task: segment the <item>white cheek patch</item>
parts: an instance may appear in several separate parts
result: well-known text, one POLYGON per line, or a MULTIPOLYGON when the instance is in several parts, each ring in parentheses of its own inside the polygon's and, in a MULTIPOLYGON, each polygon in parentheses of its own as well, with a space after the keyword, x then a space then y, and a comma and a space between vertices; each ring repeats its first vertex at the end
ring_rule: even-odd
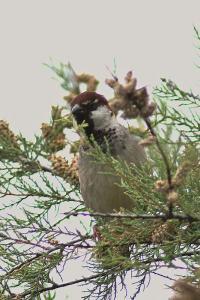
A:
POLYGON ((106 128, 106 127, 110 126, 112 119, 112 115, 111 111, 106 107, 108 106, 101 105, 95 110, 91 112, 91 117, 93 120, 95 129, 99 130, 102 129, 106 128))

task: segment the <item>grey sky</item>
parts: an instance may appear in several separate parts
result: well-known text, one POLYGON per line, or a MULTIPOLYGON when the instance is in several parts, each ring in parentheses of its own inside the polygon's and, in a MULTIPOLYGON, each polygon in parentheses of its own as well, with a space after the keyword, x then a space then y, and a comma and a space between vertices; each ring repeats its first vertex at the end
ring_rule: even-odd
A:
MULTIPOLYGON (((0 118, 9 121, 14 129, 23 133, 27 136, 31 136, 38 131, 42 121, 48 120, 51 104, 62 103, 62 98, 65 93, 59 86, 56 81, 51 80, 52 73, 41 64, 49 61, 50 56, 56 61, 66 62, 70 61, 77 71, 83 71, 95 74, 101 81, 99 91, 107 95, 112 93, 104 83, 104 79, 110 75, 104 66, 108 65, 112 70, 114 58, 117 65, 117 75, 122 79, 128 70, 132 69, 137 77, 140 85, 147 85, 150 89, 158 82, 160 77, 171 78, 185 88, 192 88, 197 91, 199 86, 199 71, 193 64, 199 62, 196 54, 194 34, 192 25, 199 25, 200 0, 150 0, 128 0, 124 1, 116 0, 103 0, 99 1, 91 0, 62 0, 20 0, 16 1, 8 0, 0 0, 0 35, 1 39, 0 52, 0 80, 1 84, 0 93, 0 118)), ((149 290, 143 295, 139 296, 137 300, 156 299, 168 300, 168 291, 160 284, 160 280, 156 279, 149 290)), ((73 289, 69 289, 70 293, 70 299, 79 299, 79 296, 73 297, 73 289)))

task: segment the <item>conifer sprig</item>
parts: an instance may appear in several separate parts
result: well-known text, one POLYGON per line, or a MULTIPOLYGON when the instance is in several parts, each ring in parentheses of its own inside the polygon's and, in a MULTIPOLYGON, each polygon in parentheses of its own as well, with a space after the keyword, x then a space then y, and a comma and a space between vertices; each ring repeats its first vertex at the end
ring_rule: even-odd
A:
MULTIPOLYGON (((41 127, 41 135, 30 141, 21 135, 16 135, 5 121, 0 121, 0 252, 0 299, 45 299, 52 300, 57 298, 53 291, 72 285, 83 284, 85 292, 82 299, 116 299, 120 287, 124 292, 125 297, 132 292, 127 283, 130 279, 135 288, 130 297, 134 300, 142 288, 147 286, 152 274, 164 277, 169 280, 161 271, 164 266, 177 268, 174 263, 178 258, 189 271, 188 279, 195 284, 195 293, 199 290, 200 218, 199 202, 200 198, 200 174, 199 135, 199 117, 198 113, 200 97, 191 92, 185 92, 170 80, 163 79, 161 85, 154 90, 156 105, 150 99, 146 88, 136 88, 137 81, 132 72, 128 72, 125 78, 125 83, 121 84, 116 76, 105 81, 113 90, 113 97, 109 102, 116 114, 122 110, 122 117, 130 123, 130 132, 137 132, 143 139, 140 144, 147 148, 148 161, 141 169, 115 159, 108 153, 102 152, 100 147, 94 143, 90 155, 97 164, 105 164, 109 166, 109 174, 115 174, 121 178, 120 187, 136 204, 133 212, 122 211, 109 214, 101 214, 87 210, 81 197, 77 177, 77 156, 79 140, 71 141, 69 133, 75 133, 68 107, 52 106, 49 123, 43 123, 41 127), (79 265, 84 258, 84 266, 79 278, 65 279, 65 273, 75 262, 79 265), (92 233, 93 227, 97 223, 100 230, 101 239, 95 240, 92 233), (138 128, 131 127, 133 118, 140 120, 138 128), (85 267, 89 275, 85 275, 85 267), (190 115, 185 112, 189 109, 190 115)), ((86 73, 77 74, 70 65, 61 64, 57 67, 49 66, 61 80, 61 84, 67 93, 64 98, 69 103, 81 90, 83 83, 87 91, 94 91, 97 87, 98 81, 94 76, 86 73)))

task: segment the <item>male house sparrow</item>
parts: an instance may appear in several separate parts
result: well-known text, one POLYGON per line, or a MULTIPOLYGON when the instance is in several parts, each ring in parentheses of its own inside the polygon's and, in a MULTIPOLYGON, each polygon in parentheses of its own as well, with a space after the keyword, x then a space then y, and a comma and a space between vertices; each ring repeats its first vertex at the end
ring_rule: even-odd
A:
MULTIPOLYGON (((116 159, 124 160, 127 164, 134 163, 136 166, 142 164, 146 158, 144 150, 142 146, 137 143, 141 140, 139 138, 129 133, 128 129, 119 124, 105 97, 94 92, 84 92, 74 98, 74 99, 71 103, 71 111, 78 125, 85 123, 84 131, 85 135, 91 143, 91 149, 92 147, 92 137, 101 148, 105 152, 108 146, 110 153, 116 159)), ((78 164, 80 185, 81 193, 87 207, 92 209, 97 212, 105 213, 112 212, 115 210, 119 211, 121 207, 130 211, 134 206, 134 200, 124 194, 123 189, 119 186, 120 182, 120 177, 116 175, 108 174, 111 169, 107 166, 99 163, 95 163, 93 158, 90 155, 90 147, 81 146, 79 150, 79 160, 78 164)))

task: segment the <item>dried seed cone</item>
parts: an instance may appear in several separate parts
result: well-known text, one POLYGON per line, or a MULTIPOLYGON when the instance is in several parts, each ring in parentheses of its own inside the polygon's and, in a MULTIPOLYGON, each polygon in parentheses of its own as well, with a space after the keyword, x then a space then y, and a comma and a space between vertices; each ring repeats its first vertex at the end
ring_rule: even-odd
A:
POLYGON ((152 235, 151 239, 153 243, 161 243, 166 240, 171 240, 175 234, 176 232, 176 227, 175 223, 171 220, 168 220, 168 221, 163 224, 162 224, 156 228, 155 229, 152 234, 152 235))
POLYGON ((148 104, 145 104, 143 108, 142 108, 140 113, 143 118, 147 118, 151 116, 154 112, 156 108, 156 104, 152 102, 150 104, 146 103, 148 104))
POLYGON ((79 183, 78 168, 78 159, 76 156, 72 161, 69 168, 69 175, 71 179, 72 177, 73 182, 77 184, 79 183))
POLYGON ((77 82, 77 86, 76 90, 70 91, 70 93, 64 97, 64 101, 65 100, 70 104, 73 100, 80 92, 80 84, 82 83, 86 84, 86 90, 91 92, 96 91, 98 83, 99 83, 97 79, 92 75, 84 73, 77 75, 76 73, 75 76, 77 82))
POLYGON ((9 124, 3 120, 0 120, 0 137, 4 138, 5 139, 10 142, 13 146, 18 148, 20 146, 17 143, 17 138, 13 132, 9 129, 9 124))
POLYGON ((48 138, 52 131, 52 126, 46 123, 42 123, 41 128, 42 134, 45 139, 48 138))
POLYGON ((65 134, 61 132, 61 133, 58 134, 53 137, 50 141, 49 143, 48 141, 48 146, 51 150, 52 152, 56 152, 65 148, 66 145, 65 134))
POLYGON ((143 118, 147 118, 151 116, 154 112, 156 107, 155 103, 149 101, 149 96, 146 87, 143 87, 139 89, 136 89, 137 81, 133 76, 132 72, 130 70, 125 77, 125 86, 119 83, 117 78, 111 79, 106 79, 106 84, 110 86, 114 90, 115 98, 110 101, 111 108, 116 112, 116 110, 123 110, 123 118, 135 118, 139 116, 143 118))
POLYGON ((96 91, 97 86, 99 82, 98 81, 94 76, 89 74, 84 73, 77 76, 77 78, 79 83, 86 83, 87 89, 87 91, 91 92, 96 91))
POLYGON ((182 163, 177 170, 175 175, 173 179, 173 184, 177 186, 180 186, 184 181, 187 175, 191 169, 192 168, 192 164, 188 161, 186 161, 182 163))
POLYGON ((51 161, 54 172, 59 176, 60 176, 66 180, 71 182, 72 183, 77 184, 79 180, 78 179, 77 160, 77 158, 72 161, 70 165, 67 160, 63 157, 62 156, 58 156, 54 154, 49 157, 50 162, 51 161))
POLYGON ((59 241, 52 237, 48 237, 48 243, 51 245, 58 245, 59 241))
POLYGON ((77 95, 80 94, 80 84, 83 83, 86 85, 86 90, 91 92, 96 91, 98 83, 99 83, 97 79, 92 75, 84 73, 77 75, 79 74, 75 74, 74 70, 74 80, 76 81, 75 88, 76 89, 70 90, 68 95, 64 96, 64 100, 65 100, 70 104, 77 95))
POLYGON ((146 138, 140 141, 139 144, 144 147, 150 146, 155 143, 156 139, 156 137, 152 135, 151 135, 146 138))
POLYGON ((177 203, 178 197, 178 193, 173 190, 170 190, 169 192, 168 190, 167 197, 168 204, 173 204, 177 203))
POLYGON ((112 110, 116 115, 119 110, 124 110, 125 106, 124 100, 122 98, 118 98, 116 97, 114 98, 109 101, 109 104, 112 110))
POLYGON ((56 128, 46 123, 42 123, 41 129, 43 137, 44 137, 46 144, 48 147, 52 152, 56 152, 65 148, 66 144, 65 135, 63 132, 60 132, 56 133, 56 128))
POLYGON ((64 98, 64 100, 68 101, 66 102, 70 104, 73 100, 78 94, 72 92, 70 93, 62 98, 64 98))
POLYGON ((52 155, 51 155, 49 159, 51 161, 53 170, 54 170, 56 174, 62 177, 66 177, 68 176, 68 172, 69 166, 68 161, 64 158, 60 156, 52 155))
POLYGON ((155 183, 155 189, 160 192, 166 192, 168 189, 169 188, 168 183, 166 180, 157 180, 155 183))
POLYGON ((126 83, 125 88, 125 90, 129 93, 131 93, 135 91, 137 83, 137 79, 133 77, 133 72, 131 71, 129 71, 126 75, 124 79, 126 83))
POLYGON ((177 280, 173 286, 174 292, 175 290, 175 295, 171 298, 168 300, 199 300, 200 298, 200 288, 199 288, 192 284, 187 282, 184 280, 177 280))
POLYGON ((134 105, 129 105, 130 106, 126 106, 124 109, 124 113, 122 114, 122 118, 137 118, 140 114, 140 112, 138 108, 134 105))

